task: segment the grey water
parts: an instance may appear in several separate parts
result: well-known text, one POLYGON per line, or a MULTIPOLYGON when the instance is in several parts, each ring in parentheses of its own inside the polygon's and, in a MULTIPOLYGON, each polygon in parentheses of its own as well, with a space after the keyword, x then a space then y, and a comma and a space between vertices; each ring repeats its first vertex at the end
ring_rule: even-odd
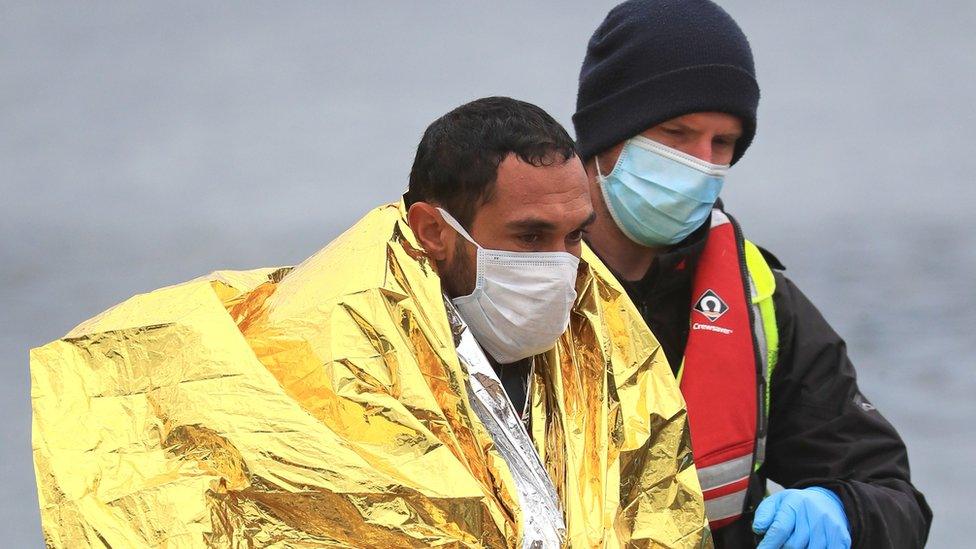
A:
MULTIPOLYGON (((537 103, 570 127, 578 71, 588 38, 612 3, 602 2, 382 3, 378 2, 202 3, 0 2, 0 498, 0 516, 5 517, 3 547, 42 546, 31 458, 28 349, 60 337, 76 324, 129 296, 219 269, 294 264, 317 250, 372 207, 400 196, 419 136, 430 121, 459 104, 485 95, 508 95, 537 103)), ((774 2, 737 0, 722 2, 751 38, 762 92, 757 140, 729 177, 723 197, 750 237, 779 255, 791 276, 848 342, 864 391, 901 432, 909 447, 914 479, 936 512, 930 547, 968 547, 976 449, 976 359, 976 237, 972 231, 976 193, 976 5, 970 1, 774 2)))

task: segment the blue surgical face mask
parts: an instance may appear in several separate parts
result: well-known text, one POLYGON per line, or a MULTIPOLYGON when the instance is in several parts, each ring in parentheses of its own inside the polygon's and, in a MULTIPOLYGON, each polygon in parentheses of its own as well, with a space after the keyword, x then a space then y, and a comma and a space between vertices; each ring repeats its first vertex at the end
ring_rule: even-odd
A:
POLYGON ((676 244, 703 225, 708 218, 723 185, 724 178, 729 166, 709 163, 641 136, 635 136, 626 142, 612 171, 604 177, 597 160, 598 181, 611 216, 624 234, 636 243, 650 247, 658 247, 676 244))

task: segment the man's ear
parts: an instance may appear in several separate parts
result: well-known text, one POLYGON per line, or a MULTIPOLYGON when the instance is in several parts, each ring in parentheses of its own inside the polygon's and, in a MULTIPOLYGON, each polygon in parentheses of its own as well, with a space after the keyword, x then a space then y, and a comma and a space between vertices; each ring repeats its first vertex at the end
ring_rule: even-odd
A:
POLYGON ((425 202, 416 202, 410 206, 407 217, 409 226, 430 258, 436 261, 448 260, 449 250, 453 249, 452 229, 446 224, 434 206, 425 202))

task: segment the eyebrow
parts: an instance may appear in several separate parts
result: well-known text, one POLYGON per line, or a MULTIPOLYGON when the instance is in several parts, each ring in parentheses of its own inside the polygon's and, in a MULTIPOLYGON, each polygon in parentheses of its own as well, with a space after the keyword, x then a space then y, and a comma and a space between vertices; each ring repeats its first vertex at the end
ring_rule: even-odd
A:
POLYGON ((590 214, 588 216, 581 224, 577 229, 577 230, 585 228, 590 225, 595 221, 596 217, 595 210, 591 210, 590 214))
MULTIPOLYGON (((672 125, 682 130, 697 133, 702 133, 696 129, 681 122, 671 121, 666 121, 660 125, 672 125)), ((733 131, 716 134, 716 137, 738 139, 744 134, 744 130, 738 131, 733 130, 733 131)))
MULTIPOLYGON (((537 218, 530 217, 505 223, 506 228, 513 230, 548 232, 556 231, 556 225, 549 221, 537 218)), ((574 230, 579 230, 591 224, 595 221, 596 217, 595 211, 591 211, 587 218, 574 230)))

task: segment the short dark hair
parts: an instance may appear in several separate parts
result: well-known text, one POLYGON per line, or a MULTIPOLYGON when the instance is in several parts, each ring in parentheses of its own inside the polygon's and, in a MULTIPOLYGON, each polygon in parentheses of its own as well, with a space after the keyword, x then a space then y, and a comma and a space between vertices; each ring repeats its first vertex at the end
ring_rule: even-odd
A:
POLYGON ((408 191, 404 196, 406 207, 420 201, 439 203, 468 229, 477 207, 491 199, 499 165, 505 157, 514 153, 524 162, 537 166, 561 165, 576 155, 575 144, 563 127, 542 109, 529 103, 505 97, 489 97, 476 100, 456 108, 433 122, 426 130, 419 144, 410 174, 408 191))

